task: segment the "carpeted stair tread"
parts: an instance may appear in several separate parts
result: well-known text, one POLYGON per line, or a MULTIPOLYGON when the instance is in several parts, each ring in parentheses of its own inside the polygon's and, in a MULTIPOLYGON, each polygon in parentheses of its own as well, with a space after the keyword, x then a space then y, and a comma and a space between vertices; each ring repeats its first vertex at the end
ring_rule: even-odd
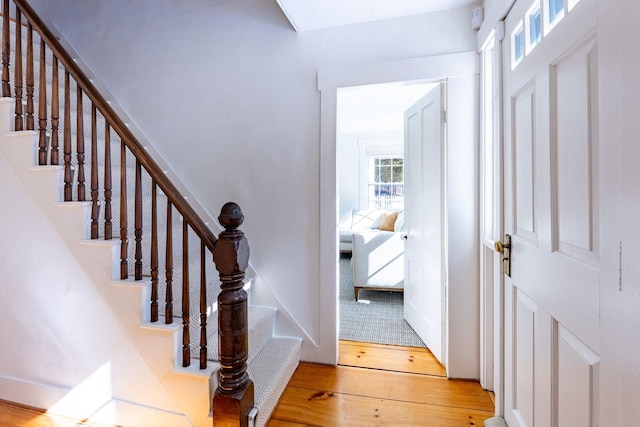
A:
POLYGON ((260 427, 265 425, 299 362, 299 353, 301 345, 301 339, 288 337, 272 337, 248 367, 248 373, 254 384, 255 392, 255 406, 259 408, 256 426, 260 427))
MULTIPOLYGON (((251 362, 266 344, 272 336, 275 319, 276 310, 270 307, 254 306, 248 306, 248 313, 249 352, 247 364, 251 362)), ((218 349, 218 333, 217 324, 218 320, 217 311, 210 315, 207 321, 207 338, 208 346, 207 359, 217 361, 219 356, 218 349)), ((195 332, 199 338, 199 330, 200 326, 199 321, 191 323, 190 333, 192 337, 195 332)), ((191 344, 192 357, 196 358, 199 354, 199 347, 196 340, 196 344, 191 344)))
MULTIPOLYGON (((270 307, 254 306, 248 306, 248 315, 249 351, 247 363, 251 363, 256 356, 266 344, 272 336, 276 310, 270 307)), ((207 318, 207 359, 213 361, 218 361, 219 356, 218 345, 217 311, 212 311, 207 318)), ((191 343, 190 345, 192 358, 199 358, 200 350, 199 346, 200 330, 200 324, 199 309, 192 309, 190 316, 190 332, 191 343)), ((174 315, 174 319, 180 319, 182 316, 174 315)), ((174 322, 180 323, 180 320, 174 320, 174 322)), ((176 305, 174 305, 174 313, 176 310, 176 305)), ((162 312, 161 318, 165 318, 162 312)), ((215 302, 212 308, 215 309, 215 302)))

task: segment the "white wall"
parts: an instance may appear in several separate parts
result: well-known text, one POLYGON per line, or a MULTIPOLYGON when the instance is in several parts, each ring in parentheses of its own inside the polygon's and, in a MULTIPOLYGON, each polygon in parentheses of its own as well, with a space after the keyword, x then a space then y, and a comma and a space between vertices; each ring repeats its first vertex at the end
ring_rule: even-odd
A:
POLYGON ((338 165, 339 207, 340 211, 353 209, 368 209, 367 199, 364 194, 361 194, 362 189, 360 185, 367 173, 366 165, 363 160, 364 151, 367 144, 377 144, 394 146, 399 147, 402 152, 404 143, 402 131, 397 131, 393 132, 362 133, 354 134, 338 134, 336 143, 337 147, 338 165))
MULTIPOLYGON (((321 331, 332 325, 321 321, 320 302, 320 206, 321 158, 320 135, 320 94, 317 89, 317 70, 348 65, 404 60, 475 49, 475 33, 469 29, 470 10, 464 9, 296 34, 274 1, 261 0, 119 1, 102 2, 30 0, 46 21, 55 24, 67 41, 71 44, 206 209, 216 218, 222 204, 230 200, 238 202, 246 215, 243 227, 251 246, 252 265, 313 341, 319 346, 321 331)), ((331 363, 336 355, 318 353, 304 351, 303 358, 331 363)))
POLYGON ((339 198, 338 203, 340 212, 341 211, 359 208, 359 186, 358 188, 360 174, 359 165, 359 157, 360 151, 358 145, 358 135, 338 135, 336 147, 338 160, 338 182, 339 198))

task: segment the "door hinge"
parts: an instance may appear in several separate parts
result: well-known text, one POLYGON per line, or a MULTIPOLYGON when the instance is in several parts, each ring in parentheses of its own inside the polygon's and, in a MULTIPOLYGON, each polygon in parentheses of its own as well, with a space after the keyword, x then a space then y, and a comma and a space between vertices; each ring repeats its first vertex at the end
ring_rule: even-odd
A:
POLYGON ((446 123, 447 123, 447 112, 445 109, 443 112, 443 122, 446 123))

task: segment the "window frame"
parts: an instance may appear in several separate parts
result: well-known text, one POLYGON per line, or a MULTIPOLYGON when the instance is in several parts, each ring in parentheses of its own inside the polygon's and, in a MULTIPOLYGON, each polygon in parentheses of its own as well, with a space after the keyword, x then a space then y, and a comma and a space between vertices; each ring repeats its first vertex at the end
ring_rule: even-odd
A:
POLYGON ((517 26, 516 26, 511 34, 511 70, 515 69, 524 59, 526 55, 525 36, 526 38, 523 20, 522 18, 517 26), (521 56, 517 58, 517 45, 520 45, 521 51, 521 56), (517 41, 518 33, 520 33, 521 37, 521 41, 515 42, 517 41))
POLYGON ((366 159, 367 167, 367 180, 366 184, 367 200, 367 209, 385 209, 402 210, 404 207, 404 154, 368 154, 366 159), (401 194, 399 198, 392 198, 386 199, 382 198, 380 194, 382 186, 398 187, 402 188, 401 194), (389 168, 391 181, 385 182, 378 180, 381 174, 375 173, 379 171, 382 172, 383 168, 389 168), (395 181, 395 175, 394 170, 399 167, 402 169, 401 177, 402 181, 395 181), (386 165, 380 164, 371 164, 377 160, 379 161, 390 160, 390 164, 386 165), (401 160, 401 165, 394 164, 396 160, 401 160), (380 190, 376 193, 376 187, 380 190), (373 193, 371 188, 373 185, 373 193))
MULTIPOLYGON (((401 135, 391 135, 383 137, 362 138, 358 140, 359 153, 358 192, 358 203, 359 209, 369 209, 368 186, 369 182, 368 173, 368 156, 391 157, 402 157, 404 160, 404 137, 401 135)), ((403 166, 403 176, 404 174, 404 164, 403 166)))

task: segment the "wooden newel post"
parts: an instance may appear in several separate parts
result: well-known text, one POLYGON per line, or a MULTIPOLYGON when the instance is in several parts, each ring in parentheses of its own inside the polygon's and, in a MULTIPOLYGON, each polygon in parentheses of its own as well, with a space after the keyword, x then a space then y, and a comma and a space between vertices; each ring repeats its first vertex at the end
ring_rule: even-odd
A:
POLYGON ((221 292, 218 297, 219 359, 221 367, 218 373, 219 384, 213 399, 213 426, 247 426, 247 417, 254 404, 254 386, 247 373, 248 339, 247 295, 243 288, 243 281, 249 258, 249 245, 244 233, 237 228, 243 223, 244 217, 239 206, 231 202, 224 205, 218 218, 220 223, 226 229, 220 233, 213 254, 213 258, 221 280, 221 292))

